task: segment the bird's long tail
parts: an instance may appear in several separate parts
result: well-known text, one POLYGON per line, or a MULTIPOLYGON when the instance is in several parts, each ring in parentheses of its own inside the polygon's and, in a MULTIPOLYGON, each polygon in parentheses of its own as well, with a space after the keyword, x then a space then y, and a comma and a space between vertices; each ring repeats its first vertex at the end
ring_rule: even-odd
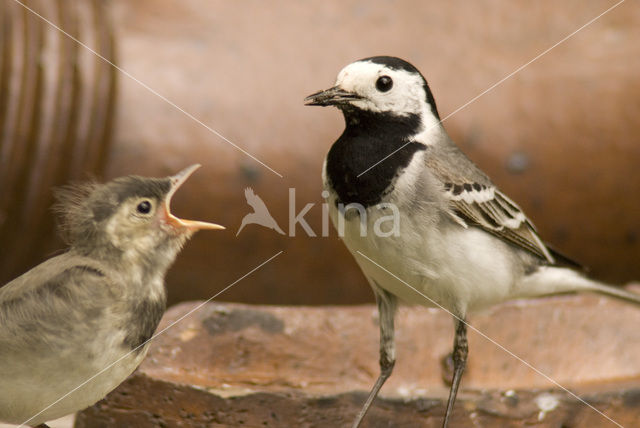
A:
POLYGON ((592 290, 597 293, 618 299, 623 301, 640 305, 640 295, 628 291, 624 289, 603 284, 599 283, 594 283, 592 290))
POLYGON ((640 295, 621 288, 609 285, 587 278, 580 273, 569 268, 555 267, 542 267, 535 272, 525 277, 521 284, 521 295, 524 297, 533 297, 571 292, 582 292, 586 291, 600 294, 638 305, 640 305, 640 295))

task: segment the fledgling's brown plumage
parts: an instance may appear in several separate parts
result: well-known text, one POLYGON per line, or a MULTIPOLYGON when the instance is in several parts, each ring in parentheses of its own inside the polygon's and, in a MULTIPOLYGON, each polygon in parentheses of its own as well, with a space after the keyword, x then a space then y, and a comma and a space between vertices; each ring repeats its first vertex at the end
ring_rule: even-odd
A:
POLYGON ((56 203, 53 208, 59 215, 61 236, 69 246, 83 247, 88 243, 92 246, 96 245, 95 239, 100 237, 100 232, 104 232, 103 222, 112 216, 119 206, 128 198, 149 198, 159 203, 171 188, 170 178, 148 178, 137 176, 118 177, 110 182, 103 184, 95 182, 78 183, 61 187, 54 192, 56 203))
POLYGON ((169 208, 172 195, 198 166, 194 165, 174 176, 165 178, 121 177, 105 184, 91 183, 69 186, 58 191, 56 209, 61 216, 61 231, 69 247, 68 251, 41 264, 0 288, 0 416, 0 421, 22 424, 37 425, 87 407, 102 398, 124 380, 139 364, 146 354, 148 343, 165 309, 164 275, 188 238, 199 229, 222 229, 215 224, 179 219, 171 214, 169 208))

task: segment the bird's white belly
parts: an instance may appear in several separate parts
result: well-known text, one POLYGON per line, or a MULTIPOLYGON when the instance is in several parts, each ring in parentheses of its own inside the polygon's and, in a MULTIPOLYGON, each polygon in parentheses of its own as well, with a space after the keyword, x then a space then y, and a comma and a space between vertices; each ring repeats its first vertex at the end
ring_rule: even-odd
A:
POLYGON ((52 359, 56 359, 56 365, 47 364, 47 355, 26 355, 22 364, 11 364, 13 373, 6 373, 0 368, 1 383, 0 394, 0 420, 18 424, 26 422, 34 426, 49 420, 55 419, 89 406, 103 398, 129 376, 140 363, 146 354, 146 349, 139 353, 133 352, 127 355, 128 350, 121 346, 121 337, 117 335, 103 342, 97 341, 93 343, 109 344, 93 350, 91 346, 79 347, 69 351, 69 355, 48 356, 52 359), (93 353, 94 359, 88 358, 86 352, 93 353))
MULTIPOLYGON (((420 224, 399 210, 399 234, 384 237, 374 233, 373 226, 381 213, 374 207, 367 209, 367 232, 362 236, 359 216, 355 215, 344 221, 343 240, 356 259, 366 276, 380 286, 406 302, 428 306, 439 306, 462 316, 469 310, 481 309, 512 297, 517 279, 514 275, 516 263, 509 251, 499 251, 500 246, 508 245, 476 228, 446 227, 441 224, 420 224)), ((340 214, 333 205, 330 210, 333 221, 337 228, 340 214)))

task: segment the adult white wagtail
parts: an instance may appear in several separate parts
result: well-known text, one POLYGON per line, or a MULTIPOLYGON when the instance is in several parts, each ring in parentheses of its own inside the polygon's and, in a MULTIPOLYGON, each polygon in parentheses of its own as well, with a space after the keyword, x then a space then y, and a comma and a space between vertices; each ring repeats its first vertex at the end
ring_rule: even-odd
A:
POLYGON ((92 405, 120 384, 140 363, 147 352, 148 340, 154 332, 165 310, 164 275, 187 239, 199 229, 224 229, 217 224, 179 219, 170 212, 170 202, 175 192, 200 165, 194 165, 173 176, 165 178, 122 177, 105 184, 88 184, 60 189, 58 196, 59 209, 63 217, 63 231, 70 247, 68 251, 46 261, 0 288, 0 421, 32 425, 38 425, 92 405))
POLYGON ((455 317, 455 336, 453 350, 454 372, 443 427, 448 425, 468 353, 465 318, 468 312, 511 299, 578 291, 593 291, 639 304, 640 296, 587 279, 576 270, 577 265, 546 246, 539 238, 533 225, 514 202, 501 192, 481 170, 460 151, 447 134, 441 123, 433 96, 425 79, 416 68, 406 61, 394 57, 380 56, 357 61, 340 70, 334 87, 306 97, 306 105, 337 106, 344 115, 346 127, 327 155, 323 169, 324 188, 328 193, 331 220, 345 230, 343 239, 369 281, 376 297, 380 321, 380 374, 353 426, 358 427, 379 390, 392 371, 395 362, 394 315, 398 300, 430 306, 439 305, 455 317), (379 225, 395 215, 398 221, 383 231, 379 225))

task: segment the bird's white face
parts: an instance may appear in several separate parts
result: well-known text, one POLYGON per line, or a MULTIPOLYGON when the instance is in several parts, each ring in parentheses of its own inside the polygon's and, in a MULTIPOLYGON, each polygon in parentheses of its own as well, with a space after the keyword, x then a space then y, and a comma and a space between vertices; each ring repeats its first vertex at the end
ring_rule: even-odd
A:
POLYGON ((419 72, 410 64, 400 60, 389 57, 375 57, 354 62, 342 69, 339 73, 334 87, 324 91, 320 91, 307 97, 305 101, 307 105, 332 106, 338 107, 346 112, 357 110, 368 112, 394 115, 399 117, 418 116, 424 129, 431 129, 440 123, 435 106, 431 106, 426 82, 419 72))
POLYGON ((383 65, 367 61, 357 61, 347 66, 339 72, 335 85, 362 98, 349 102, 354 106, 363 110, 375 112, 389 112, 399 115, 420 114, 426 110, 430 110, 426 100, 426 94, 424 90, 424 81, 420 75, 403 70, 397 70, 389 68, 383 65))

